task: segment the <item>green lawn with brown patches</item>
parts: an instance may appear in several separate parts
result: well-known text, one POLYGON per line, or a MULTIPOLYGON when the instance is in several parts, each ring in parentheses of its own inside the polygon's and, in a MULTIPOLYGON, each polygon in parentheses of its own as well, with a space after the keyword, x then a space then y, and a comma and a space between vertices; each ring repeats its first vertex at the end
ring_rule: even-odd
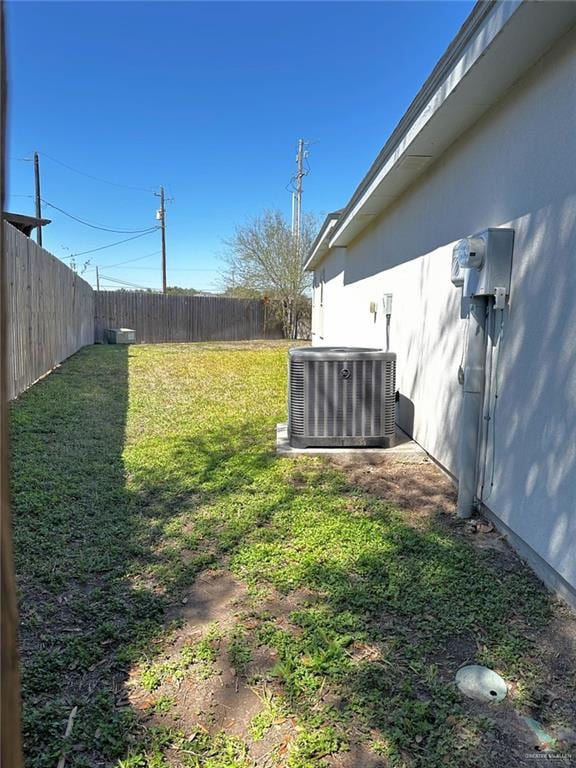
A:
MULTIPOLYGON (((511 554, 494 547, 476 548, 460 526, 428 499, 452 492, 428 477, 421 485, 422 514, 392 487, 366 487, 344 469, 315 458, 277 459, 274 451, 275 423, 286 420, 286 343, 95 346, 82 350, 12 406, 13 509, 21 618, 27 766, 53 768, 63 753, 68 766, 122 766, 126 768, 284 766, 483 766, 519 765, 534 746, 516 723, 517 713, 533 714, 554 734, 572 723, 575 708, 567 693, 574 684, 574 661, 568 640, 573 623, 511 554), (451 682, 459 664, 467 660, 490 664, 512 684, 510 700, 498 707, 472 704, 462 699, 451 682), (79 707, 70 738, 64 739, 67 719, 73 707, 79 707)), ((402 467, 404 483, 418 485, 420 468, 402 467)))

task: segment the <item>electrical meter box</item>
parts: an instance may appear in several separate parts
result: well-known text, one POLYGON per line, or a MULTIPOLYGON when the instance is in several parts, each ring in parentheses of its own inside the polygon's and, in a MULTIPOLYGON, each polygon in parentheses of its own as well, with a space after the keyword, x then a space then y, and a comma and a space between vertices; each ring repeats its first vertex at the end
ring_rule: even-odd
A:
POLYGON ((452 271, 452 280, 455 285, 461 285, 463 276, 463 297, 468 298, 475 296, 482 296, 509 295, 514 237, 514 230, 509 228, 489 228, 477 234, 459 241, 454 248, 452 271))

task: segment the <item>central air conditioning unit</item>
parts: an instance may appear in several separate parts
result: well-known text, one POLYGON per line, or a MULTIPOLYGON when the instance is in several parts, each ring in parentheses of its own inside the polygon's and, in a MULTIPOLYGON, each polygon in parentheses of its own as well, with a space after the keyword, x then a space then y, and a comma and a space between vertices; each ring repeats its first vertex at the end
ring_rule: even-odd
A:
POLYGON ((296 448, 317 447, 391 447, 395 436, 395 381, 396 355, 373 348, 329 347, 289 349, 289 406, 288 439, 291 446, 296 448))

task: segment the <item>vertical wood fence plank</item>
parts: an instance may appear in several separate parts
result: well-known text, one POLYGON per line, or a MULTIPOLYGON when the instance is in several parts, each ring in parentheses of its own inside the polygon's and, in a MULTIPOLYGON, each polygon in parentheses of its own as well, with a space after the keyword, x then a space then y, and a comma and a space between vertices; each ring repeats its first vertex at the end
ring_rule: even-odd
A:
MULTIPOLYGON (((0 610, 0 764, 6 768, 18 768, 22 766, 20 679, 17 641, 18 625, 18 615, 15 571, 13 562, 11 517, 9 500, 10 470, 8 444, 8 388, 11 382, 12 373, 8 370, 9 346, 12 336, 7 324, 11 301, 8 292, 12 278, 12 265, 8 264, 6 243, 3 233, 8 229, 0 219, 0 610)), ((4 4, 0 2, 0 212, 4 210, 6 182, 6 123, 7 89, 4 4)))
POLYGON ((166 295, 142 292, 102 291, 95 294, 95 337, 97 342, 104 341, 104 332, 106 328, 128 327, 136 331, 137 343, 183 342, 229 340, 245 340, 282 337, 282 330, 279 323, 269 320, 265 323, 264 301, 256 299, 241 299, 213 296, 166 295))
POLYGON ((58 364, 82 347, 94 342, 94 293, 91 286, 59 260, 6 222, 4 229, 4 239, 8 295, 7 350, 9 367, 8 384, 8 398, 13 399, 58 364))

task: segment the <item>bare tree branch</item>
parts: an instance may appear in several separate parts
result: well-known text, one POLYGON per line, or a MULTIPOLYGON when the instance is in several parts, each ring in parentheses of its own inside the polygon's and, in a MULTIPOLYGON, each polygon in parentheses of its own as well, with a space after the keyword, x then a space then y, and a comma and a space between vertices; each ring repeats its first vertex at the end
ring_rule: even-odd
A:
POLYGON ((264 294, 280 302, 282 307, 282 319, 285 335, 294 339, 297 334, 298 317, 304 306, 309 305, 309 294, 312 277, 302 269, 304 261, 317 230, 317 222, 314 216, 308 214, 303 217, 299 250, 289 224, 279 210, 266 210, 259 216, 236 228, 233 236, 225 244, 225 257, 226 267, 222 276, 225 290, 236 293, 240 290, 264 294))

